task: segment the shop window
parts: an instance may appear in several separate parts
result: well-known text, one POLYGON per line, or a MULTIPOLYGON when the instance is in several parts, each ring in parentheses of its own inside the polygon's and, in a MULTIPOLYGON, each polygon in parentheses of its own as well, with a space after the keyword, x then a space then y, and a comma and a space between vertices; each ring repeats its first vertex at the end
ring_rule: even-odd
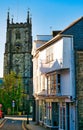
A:
POLYGON ((52 123, 52 106, 51 102, 48 102, 47 105, 47 125, 50 125, 51 127, 52 123))
POLYGON ((65 106, 63 102, 62 105, 60 108, 60 128, 65 130, 65 121, 66 117, 65 106))
POLYGON ((44 121, 44 117, 46 117, 46 105, 45 101, 41 100, 39 103, 39 112, 40 112, 39 116, 40 114, 39 118, 40 116, 40 121, 44 121))

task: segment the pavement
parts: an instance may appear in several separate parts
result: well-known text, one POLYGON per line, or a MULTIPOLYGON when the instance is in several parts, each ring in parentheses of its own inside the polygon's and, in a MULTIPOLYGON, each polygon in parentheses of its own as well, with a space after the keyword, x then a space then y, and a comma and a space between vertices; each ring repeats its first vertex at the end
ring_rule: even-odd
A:
POLYGON ((30 120, 28 125, 26 121, 26 128, 29 130, 48 130, 48 128, 44 128, 46 127, 40 125, 35 122, 31 121, 30 120))
POLYGON ((0 121, 0 129, 6 120, 3 118, 1 118, 0 121))
POLYGON ((0 126, 4 120, 4 118, 1 118, 0 121, 0 126))

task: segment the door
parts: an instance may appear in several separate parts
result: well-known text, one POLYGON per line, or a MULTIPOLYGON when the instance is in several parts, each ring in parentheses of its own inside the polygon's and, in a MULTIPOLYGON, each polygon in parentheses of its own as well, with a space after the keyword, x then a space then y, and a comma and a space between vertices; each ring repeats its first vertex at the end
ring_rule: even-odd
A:
POLYGON ((52 122, 53 126, 59 126, 59 104, 56 102, 52 102, 52 122))
POLYGON ((70 122, 70 128, 71 130, 75 130, 75 106, 72 102, 70 112, 70 119, 71 117, 70 122))

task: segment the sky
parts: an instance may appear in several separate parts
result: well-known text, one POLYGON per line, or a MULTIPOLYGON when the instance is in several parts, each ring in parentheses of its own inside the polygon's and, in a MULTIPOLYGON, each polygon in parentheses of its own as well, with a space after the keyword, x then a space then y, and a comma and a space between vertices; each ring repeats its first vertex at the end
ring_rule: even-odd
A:
POLYGON ((68 26, 74 21, 83 16, 83 0, 0 0, 0 77, 3 77, 3 71, 4 55, 5 49, 6 37, 7 17, 7 13, 9 9, 10 15, 10 20, 13 16, 14 22, 26 22, 27 16, 27 12, 29 8, 30 11, 30 15, 32 18, 32 31, 33 41, 36 37, 36 35, 48 35, 52 34, 52 31, 55 30, 62 30, 66 28, 68 26))

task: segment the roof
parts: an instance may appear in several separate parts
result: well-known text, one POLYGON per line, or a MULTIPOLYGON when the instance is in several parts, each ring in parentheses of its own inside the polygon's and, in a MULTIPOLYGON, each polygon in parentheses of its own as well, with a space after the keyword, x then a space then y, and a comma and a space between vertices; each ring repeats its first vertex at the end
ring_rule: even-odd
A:
POLYGON ((44 74, 48 75, 55 72, 56 74, 58 72, 59 73, 63 71, 66 72, 64 71, 69 71, 69 68, 60 68, 56 69, 52 71, 50 71, 44 74))
POLYGON ((83 19, 83 16, 73 22, 67 27, 58 34, 62 34, 62 33, 70 28, 76 24, 83 19))
POLYGON ((41 50, 48 46, 49 45, 50 45, 55 42, 59 40, 63 37, 72 37, 72 35, 69 35, 59 34, 53 38, 40 47, 36 50, 41 50))
POLYGON ((64 32, 76 24, 83 19, 83 17, 80 17, 80 18, 76 20, 63 30, 50 40, 36 50, 41 50, 51 44, 55 42, 56 41, 57 41, 63 37, 72 37, 72 35, 63 35, 62 33, 64 32))

